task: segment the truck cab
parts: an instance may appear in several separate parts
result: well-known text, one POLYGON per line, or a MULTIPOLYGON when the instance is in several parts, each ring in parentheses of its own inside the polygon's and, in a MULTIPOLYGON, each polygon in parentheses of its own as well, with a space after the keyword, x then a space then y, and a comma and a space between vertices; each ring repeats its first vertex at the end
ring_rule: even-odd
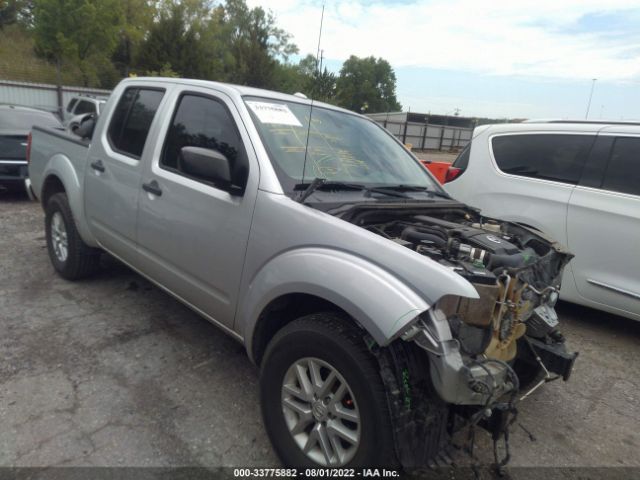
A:
MULTIPOLYGON (((499 416, 515 413, 514 399, 525 377, 537 378, 534 388, 558 376, 568 379, 576 355, 567 351, 553 310, 562 270, 572 256, 561 245, 524 227, 489 218, 450 197, 404 146, 371 120, 348 111, 292 95, 198 80, 144 78, 123 80, 114 91, 91 132, 81 127, 82 137, 41 129, 33 130, 30 170, 34 191, 43 205, 48 252, 55 270, 70 281, 94 273, 103 250, 116 257, 238 340, 261 370, 261 403, 267 432, 285 465, 337 467, 381 465, 426 466, 450 440, 449 417, 455 413, 474 423, 493 406, 499 416)), ((508 422, 494 419, 495 439, 507 428, 508 422)))

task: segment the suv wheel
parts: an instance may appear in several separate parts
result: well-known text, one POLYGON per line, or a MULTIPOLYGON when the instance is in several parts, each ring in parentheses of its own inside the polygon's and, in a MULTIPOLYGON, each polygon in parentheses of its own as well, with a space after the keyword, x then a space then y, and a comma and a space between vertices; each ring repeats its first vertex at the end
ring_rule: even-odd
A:
POLYGON ((62 193, 57 193, 50 198, 45 208, 45 228, 48 251, 51 262, 55 270, 63 277, 69 280, 76 280, 90 275, 96 271, 99 266, 100 250, 90 247, 84 243, 77 230, 68 202, 66 194, 62 193))
POLYGON ((279 331, 269 345, 263 361, 260 382, 263 418, 267 431, 276 451, 285 465, 299 467, 391 466, 396 464, 388 408, 384 389, 375 360, 364 345, 362 334, 341 317, 332 312, 305 316, 289 324, 279 331))

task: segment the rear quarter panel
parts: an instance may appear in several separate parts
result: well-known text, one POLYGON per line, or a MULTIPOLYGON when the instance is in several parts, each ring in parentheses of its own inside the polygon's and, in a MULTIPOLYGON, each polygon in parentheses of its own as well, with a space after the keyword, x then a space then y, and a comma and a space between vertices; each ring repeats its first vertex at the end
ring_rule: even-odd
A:
POLYGON ((85 220, 83 194, 83 179, 89 145, 78 138, 68 134, 49 129, 34 127, 32 134, 32 139, 29 172, 33 190, 37 198, 42 202, 43 196, 43 190, 48 181, 55 176, 63 185, 79 232, 84 241, 91 246, 97 246, 85 220))

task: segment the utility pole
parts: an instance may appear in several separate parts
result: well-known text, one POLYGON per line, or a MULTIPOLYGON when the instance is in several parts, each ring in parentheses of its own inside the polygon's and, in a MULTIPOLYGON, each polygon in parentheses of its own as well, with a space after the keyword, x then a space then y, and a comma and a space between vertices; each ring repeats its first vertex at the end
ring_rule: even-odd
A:
POLYGON ((592 81, 591 89, 587 106, 586 114, 585 115, 585 119, 588 119, 589 112, 593 94, 594 90, 595 84, 597 80, 596 78, 593 78, 592 81))

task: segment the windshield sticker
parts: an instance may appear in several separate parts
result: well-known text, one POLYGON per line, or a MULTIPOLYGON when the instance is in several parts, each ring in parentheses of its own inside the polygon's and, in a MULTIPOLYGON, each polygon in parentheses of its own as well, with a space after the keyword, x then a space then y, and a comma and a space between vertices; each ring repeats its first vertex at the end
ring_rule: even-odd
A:
POLYGON ((256 115, 260 121, 265 124, 271 124, 288 125, 302 127, 302 125, 294 114, 290 110, 287 105, 253 101, 247 101, 246 103, 256 115))

